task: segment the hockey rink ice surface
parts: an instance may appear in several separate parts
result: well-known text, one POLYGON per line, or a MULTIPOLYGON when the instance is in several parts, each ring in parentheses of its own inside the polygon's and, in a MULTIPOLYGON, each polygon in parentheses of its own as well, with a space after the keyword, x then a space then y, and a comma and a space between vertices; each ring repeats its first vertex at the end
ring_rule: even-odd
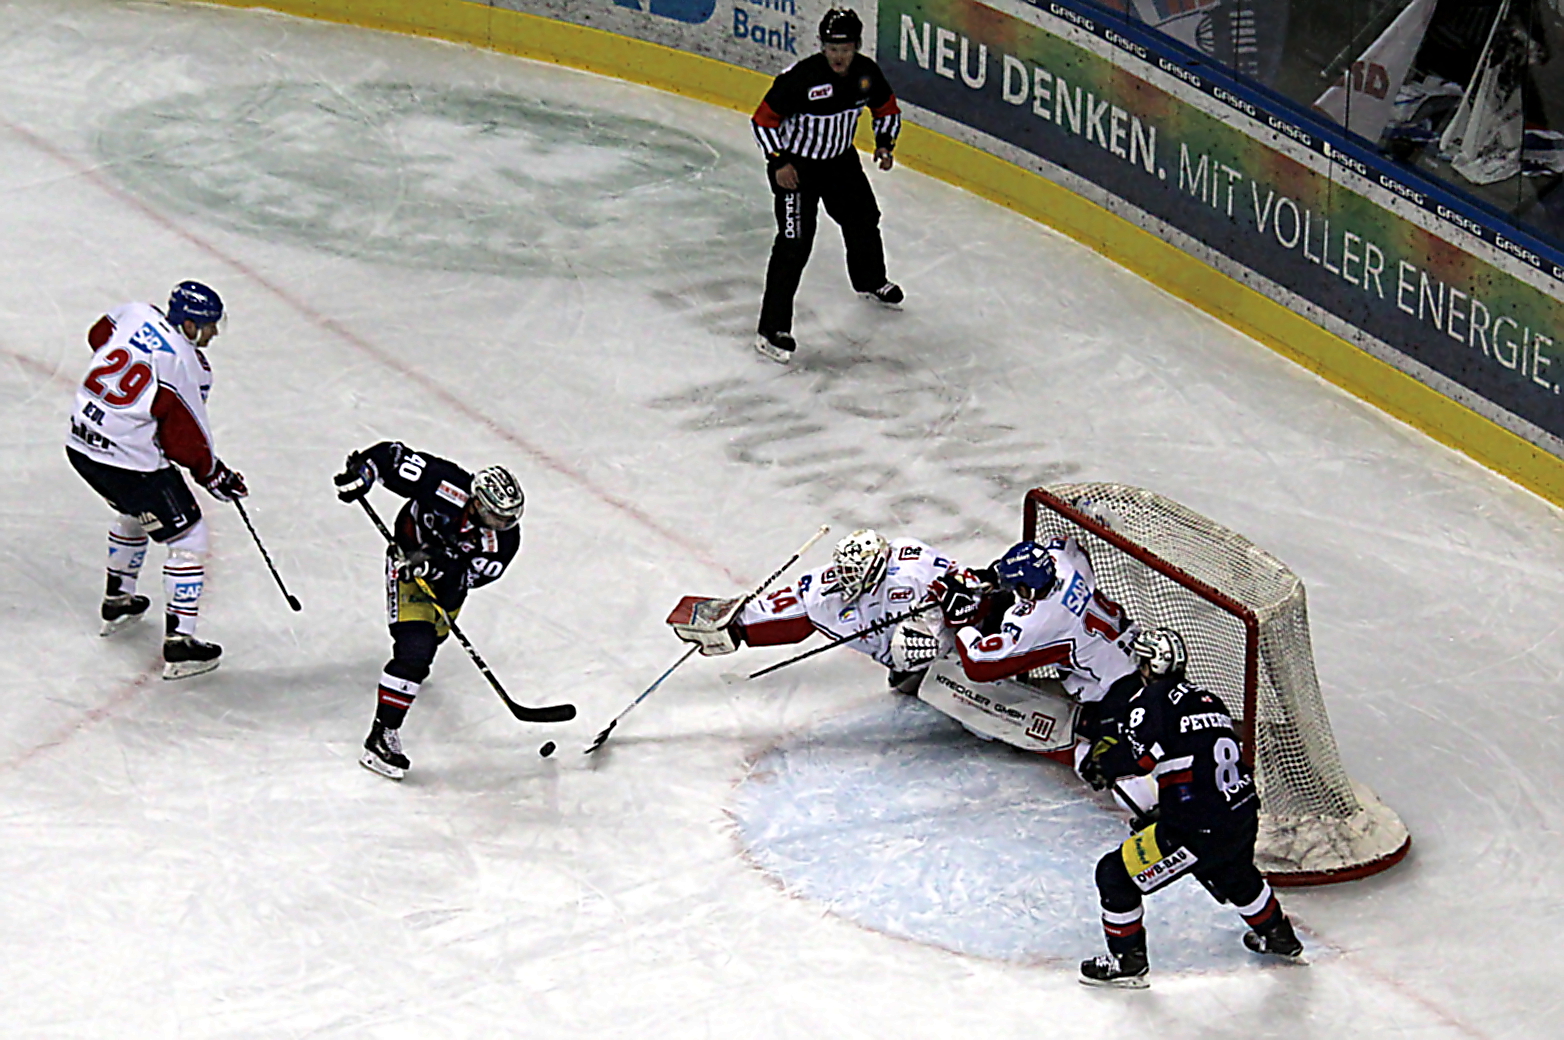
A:
MULTIPOLYGON (((1055 233, 910 171, 872 172, 904 311, 881 310, 848 291, 836 227, 824 219, 799 301, 799 359, 784 369, 749 347, 771 231, 768 196, 745 116, 599 77, 424 40, 184 3, 0 2, 0 365, 3 370, 5 708, 0 713, 0 1033, 8 1037, 1143 1038, 1535 1038, 1561 1035, 1564 515, 1055 233), (1126 834, 1122 816, 1060 769, 991 745, 885 689, 882 669, 841 649, 744 685, 720 679, 789 657, 792 647, 689 662, 620 724, 604 750, 584 758, 590 738, 682 653, 662 620, 682 594, 735 595, 762 580, 823 522, 834 531, 800 566, 826 561, 830 540, 868 524, 984 564, 1017 538, 1025 488, 1068 479, 1106 479, 1154 488, 1245 534, 1289 563, 1308 583, 1318 671, 1346 769, 1400 813, 1415 838, 1407 861, 1369 881, 1281 893, 1309 948, 1310 967, 1264 965, 1239 947, 1240 921, 1188 880, 1147 900, 1153 988, 1139 993, 1082 988, 1075 963, 1101 950, 1092 864, 1126 834), (249 512, 303 611, 289 611, 235 511, 200 495, 215 534, 200 633, 226 647, 218 672, 175 684, 158 679, 159 626, 96 636, 107 510, 65 464, 62 442, 89 324, 125 299, 161 300, 184 277, 210 282, 230 306, 210 402, 220 454, 249 478, 249 512), (471 597, 461 622, 518 700, 577 703, 577 720, 551 728, 515 722, 452 641, 402 730, 414 768, 399 786, 356 765, 386 655, 379 536, 330 486, 346 452, 386 437, 476 466, 508 463, 527 488, 526 546, 509 575, 471 597)), ((161 607, 157 548, 142 581, 161 607)))

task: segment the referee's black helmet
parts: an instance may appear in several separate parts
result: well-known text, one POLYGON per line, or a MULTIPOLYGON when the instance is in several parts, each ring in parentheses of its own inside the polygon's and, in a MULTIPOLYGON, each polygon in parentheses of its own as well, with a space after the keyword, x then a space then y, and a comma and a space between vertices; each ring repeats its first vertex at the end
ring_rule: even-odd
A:
POLYGON ((819 34, 822 43, 844 43, 849 42, 861 46, 862 41, 863 25, 858 15, 851 9, 834 8, 827 11, 820 24, 819 34))

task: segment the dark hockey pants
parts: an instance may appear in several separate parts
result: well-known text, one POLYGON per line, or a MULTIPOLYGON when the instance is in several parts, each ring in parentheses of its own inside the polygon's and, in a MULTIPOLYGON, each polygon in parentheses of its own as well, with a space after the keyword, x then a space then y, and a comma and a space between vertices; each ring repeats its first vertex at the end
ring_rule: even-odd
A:
MULTIPOLYGON (((1255 824, 1251 822, 1233 835, 1215 839, 1198 836, 1185 836, 1159 823, 1156 830, 1157 846, 1164 858, 1174 856, 1181 847, 1187 847, 1197 857, 1193 868, 1175 871, 1161 880, 1156 887, 1160 888, 1187 873, 1192 873, 1217 899, 1223 899, 1237 907, 1244 907, 1258 900, 1265 888, 1264 878, 1254 864, 1255 824)), ((1133 913, 1141 908, 1144 894, 1129 874, 1121 848, 1116 848, 1099 860, 1096 872, 1101 907, 1106 915, 1133 913)), ((1117 954, 1145 949, 1145 933, 1142 927, 1132 927, 1119 934, 1110 931, 1107 938, 1110 951, 1117 954)))
POLYGON ((850 282, 856 292, 873 292, 887 282, 883 243, 879 228, 881 214, 857 152, 851 148, 841 156, 826 160, 797 160, 793 163, 800 177, 799 188, 790 192, 776 185, 774 169, 770 174, 778 230, 770 256, 758 328, 761 333, 792 331, 794 299, 814 242, 819 204, 823 203, 827 213, 842 229, 850 282))

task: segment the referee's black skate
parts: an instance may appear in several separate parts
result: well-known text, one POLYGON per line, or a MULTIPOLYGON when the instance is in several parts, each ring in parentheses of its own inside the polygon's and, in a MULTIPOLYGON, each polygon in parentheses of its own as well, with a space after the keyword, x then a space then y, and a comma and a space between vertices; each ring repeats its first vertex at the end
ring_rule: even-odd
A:
POLYGON ((202 674, 215 670, 218 666, 222 650, 219 645, 197 639, 191 635, 173 634, 165 638, 163 650, 164 664, 163 679, 174 680, 202 674))
POLYGON ((102 626, 100 630, 100 636, 108 636, 133 623, 142 619, 150 606, 150 600, 144 596, 132 594, 105 596, 102 602, 101 609, 102 626))
POLYGON ((371 730, 364 744, 365 751, 359 762, 365 768, 380 775, 396 781, 402 780, 411 762, 403 752, 398 729, 387 727, 378 719, 373 722, 371 730))
POLYGON ((888 281, 878 289, 862 294, 866 297, 871 297, 882 304, 893 307, 899 306, 905 300, 905 294, 899 285, 888 281))
POLYGON ((758 353, 771 360, 784 364, 790 363, 796 349, 796 342, 790 333, 783 331, 775 332, 758 332, 754 344, 758 353))

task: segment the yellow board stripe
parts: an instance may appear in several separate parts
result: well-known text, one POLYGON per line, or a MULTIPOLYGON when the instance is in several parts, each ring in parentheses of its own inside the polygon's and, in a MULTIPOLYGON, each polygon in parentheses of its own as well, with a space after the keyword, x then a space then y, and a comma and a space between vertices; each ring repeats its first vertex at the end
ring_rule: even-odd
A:
MULTIPOLYGON (((1564 506, 1564 460, 1534 445, 1145 230, 1050 181, 970 145, 922 127, 905 123, 896 156, 908 167, 967 190, 1064 233, 1367 402, 1558 505, 1564 506)), ((210 0, 229 7, 259 7, 327 21, 444 39, 611 76, 747 113, 758 103, 772 77, 705 57, 595 29, 461 0, 210 0)), ((861 125, 858 147, 872 150, 871 134, 861 125)))

